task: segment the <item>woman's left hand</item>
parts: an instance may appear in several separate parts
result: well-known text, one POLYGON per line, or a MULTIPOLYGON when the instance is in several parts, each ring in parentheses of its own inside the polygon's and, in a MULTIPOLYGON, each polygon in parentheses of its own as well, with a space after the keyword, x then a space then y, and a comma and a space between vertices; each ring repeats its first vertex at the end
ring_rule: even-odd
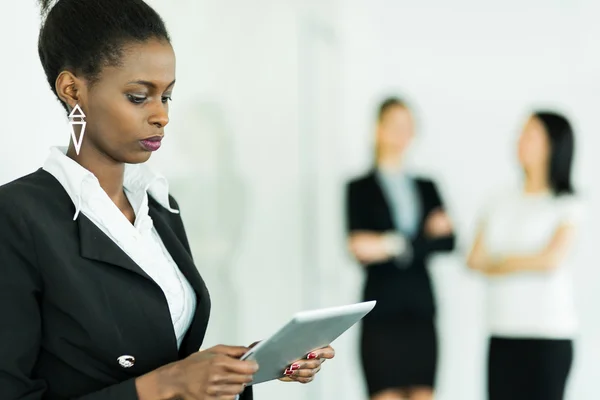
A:
POLYGON ((331 346, 328 346, 309 353, 305 359, 294 362, 284 371, 284 376, 278 380, 285 382, 293 382, 308 383, 312 381, 321 368, 321 365, 328 359, 334 358, 335 352, 331 346))

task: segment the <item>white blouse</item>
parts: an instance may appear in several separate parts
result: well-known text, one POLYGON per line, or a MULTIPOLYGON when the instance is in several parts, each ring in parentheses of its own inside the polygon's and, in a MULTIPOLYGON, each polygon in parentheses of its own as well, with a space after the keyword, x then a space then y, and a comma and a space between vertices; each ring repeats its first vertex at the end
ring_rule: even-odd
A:
MULTIPOLYGON (((572 260, 570 251, 563 262, 553 270, 540 272, 520 272, 488 279, 487 315, 491 332, 494 336, 556 339, 573 338, 578 328, 572 283, 572 260)), ((532 195, 514 191, 507 191, 491 200, 483 217, 483 238, 487 251, 494 257, 535 254, 543 250, 548 244, 559 227, 565 225, 578 225, 582 217, 582 205, 578 198, 572 195, 555 196, 549 193, 532 195)))
POLYGON ((149 215, 148 192, 160 204, 173 213, 179 212, 169 206, 168 182, 165 177, 154 173, 144 164, 125 165, 124 186, 125 193, 135 212, 135 224, 130 222, 109 197, 100 185, 98 179, 89 171, 66 155, 67 148, 52 147, 50 155, 42 167, 59 181, 74 203, 76 211, 73 220, 82 212, 110 238, 144 271, 160 286, 166 296, 177 341, 179 347, 191 323, 196 307, 196 297, 192 287, 176 265, 157 232, 149 215))

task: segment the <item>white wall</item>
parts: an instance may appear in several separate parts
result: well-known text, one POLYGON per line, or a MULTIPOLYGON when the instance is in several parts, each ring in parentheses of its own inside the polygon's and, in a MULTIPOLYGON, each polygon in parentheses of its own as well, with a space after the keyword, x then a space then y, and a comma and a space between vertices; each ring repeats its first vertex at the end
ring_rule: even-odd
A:
POLYGON ((341 35, 344 39, 343 59, 344 79, 343 88, 346 170, 358 173, 369 163, 373 113, 380 96, 390 93, 404 95, 417 104, 420 136, 411 155, 413 169, 432 174, 441 181, 445 197, 458 229, 462 249, 455 256, 438 258, 432 267, 440 305, 441 352, 439 399, 475 400, 484 398, 485 343, 483 283, 466 272, 462 259, 472 237, 477 212, 489 192, 517 178, 515 151, 516 138, 524 115, 532 106, 545 105, 561 107, 572 117, 577 129, 576 182, 588 204, 588 216, 577 253, 577 298, 583 327, 576 351, 576 362, 569 388, 571 399, 593 399, 600 375, 595 365, 600 356, 600 325, 593 307, 600 300, 596 289, 600 274, 594 240, 600 217, 597 208, 600 185, 594 175, 599 166, 595 155, 600 143, 597 114, 600 56, 592 41, 600 32, 593 18, 598 15, 598 6, 591 1, 548 1, 520 0, 496 2, 446 1, 351 0, 344 2, 341 35))
MULTIPOLYGON (((344 180, 367 166, 374 103, 381 94, 397 89, 407 93, 419 105, 420 139, 413 155, 415 168, 429 170, 439 178, 465 246, 469 242, 476 211, 489 189, 514 176, 513 145, 520 118, 532 102, 558 103, 568 108, 579 128, 577 182, 591 204, 579 256, 578 290, 583 327, 571 389, 573 399, 592 399, 597 375, 594 361, 600 359, 600 328, 591 308, 600 300, 594 289, 600 273, 595 264, 592 235, 600 217, 593 208, 600 190, 594 179, 597 121, 594 115, 600 84, 597 74, 600 64, 593 42, 598 33, 591 2, 513 0, 483 4, 473 1, 427 1, 429 8, 406 1, 377 0, 311 1, 294 0, 214 1, 152 0, 151 4, 163 15, 171 31, 178 58, 178 81, 165 145, 150 163, 167 174, 180 204, 199 268, 210 286, 214 308, 205 346, 221 342, 246 344, 266 336, 296 310, 351 302, 358 299, 362 273, 347 257, 343 242, 341 206, 344 180)), ((0 151, 0 184, 29 172, 41 165, 49 146, 66 143, 69 134, 61 109, 47 86, 37 55, 38 18, 34 1, 0 2, 0 53, 4 90, 0 105, 5 112, 0 151)), ((482 400, 484 337, 481 282, 466 274, 459 255, 437 259, 433 268, 441 308, 442 352, 439 399, 482 400)), ((336 343, 338 358, 327 364, 317 382, 307 386, 273 383, 257 386, 257 399, 364 399, 356 354, 355 329, 336 343)))

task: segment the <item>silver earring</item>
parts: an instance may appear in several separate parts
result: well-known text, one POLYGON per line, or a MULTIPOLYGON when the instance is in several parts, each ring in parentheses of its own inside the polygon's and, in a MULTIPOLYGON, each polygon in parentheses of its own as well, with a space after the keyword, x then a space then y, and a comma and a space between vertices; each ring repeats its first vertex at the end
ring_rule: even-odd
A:
POLYGON ((75 148, 77 155, 79 155, 80 150, 85 131, 86 125, 85 117, 86 117, 84 113, 78 103, 73 109, 69 115, 69 122, 71 129, 71 135, 75 148), (81 132, 80 130, 79 140, 77 140, 75 129, 75 125, 81 125, 81 132))

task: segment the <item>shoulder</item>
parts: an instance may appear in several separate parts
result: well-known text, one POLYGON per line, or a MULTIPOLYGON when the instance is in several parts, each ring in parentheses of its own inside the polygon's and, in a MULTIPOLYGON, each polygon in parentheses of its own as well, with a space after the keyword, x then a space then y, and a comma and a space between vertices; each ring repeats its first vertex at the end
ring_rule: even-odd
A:
POLYGON ((574 194, 562 194, 555 196, 555 203, 562 207, 573 208, 583 208, 585 200, 582 196, 574 194))
POLYGON ((63 204, 71 204, 68 196, 58 181, 50 174, 40 168, 34 172, 0 186, 0 213, 10 212, 12 214, 20 212, 40 212, 47 211, 57 205, 57 201, 63 204), (66 203, 62 201, 67 199, 66 203))
POLYGON ((351 193, 356 192, 361 192, 371 187, 377 183, 374 171, 370 171, 369 173, 359 176, 355 177, 348 181, 346 186, 347 190, 351 193))
POLYGON ((0 186, 0 243, 12 246, 20 246, 25 254, 30 251, 28 247, 38 227, 49 228, 54 226, 53 218, 68 213, 72 204, 63 189, 62 196, 59 190, 63 187, 57 182, 53 184, 51 175, 41 169, 37 171, 0 186))
POLYGON ((375 173, 371 171, 369 173, 357 176, 353 178, 348 181, 347 186, 352 187, 359 187, 372 182, 375 178, 375 173))
POLYGON ((423 196, 428 197, 440 198, 440 193, 439 186, 434 179, 428 176, 420 175, 413 175, 412 178, 416 186, 423 196))
POLYGON ((570 223, 579 223, 583 217, 585 213, 585 202, 583 198, 579 195, 567 194, 563 194, 555 197, 555 203, 557 207, 562 219, 570 223))
POLYGON ((437 187, 435 181, 431 178, 427 176, 419 175, 413 175, 412 178, 416 184, 420 186, 421 187, 429 189, 436 189, 437 187))
POLYGON ((2 185, 0 185, 0 201, 5 202, 11 199, 22 197, 26 197, 38 191, 39 187, 38 183, 41 177, 40 170, 34 172, 2 185))

